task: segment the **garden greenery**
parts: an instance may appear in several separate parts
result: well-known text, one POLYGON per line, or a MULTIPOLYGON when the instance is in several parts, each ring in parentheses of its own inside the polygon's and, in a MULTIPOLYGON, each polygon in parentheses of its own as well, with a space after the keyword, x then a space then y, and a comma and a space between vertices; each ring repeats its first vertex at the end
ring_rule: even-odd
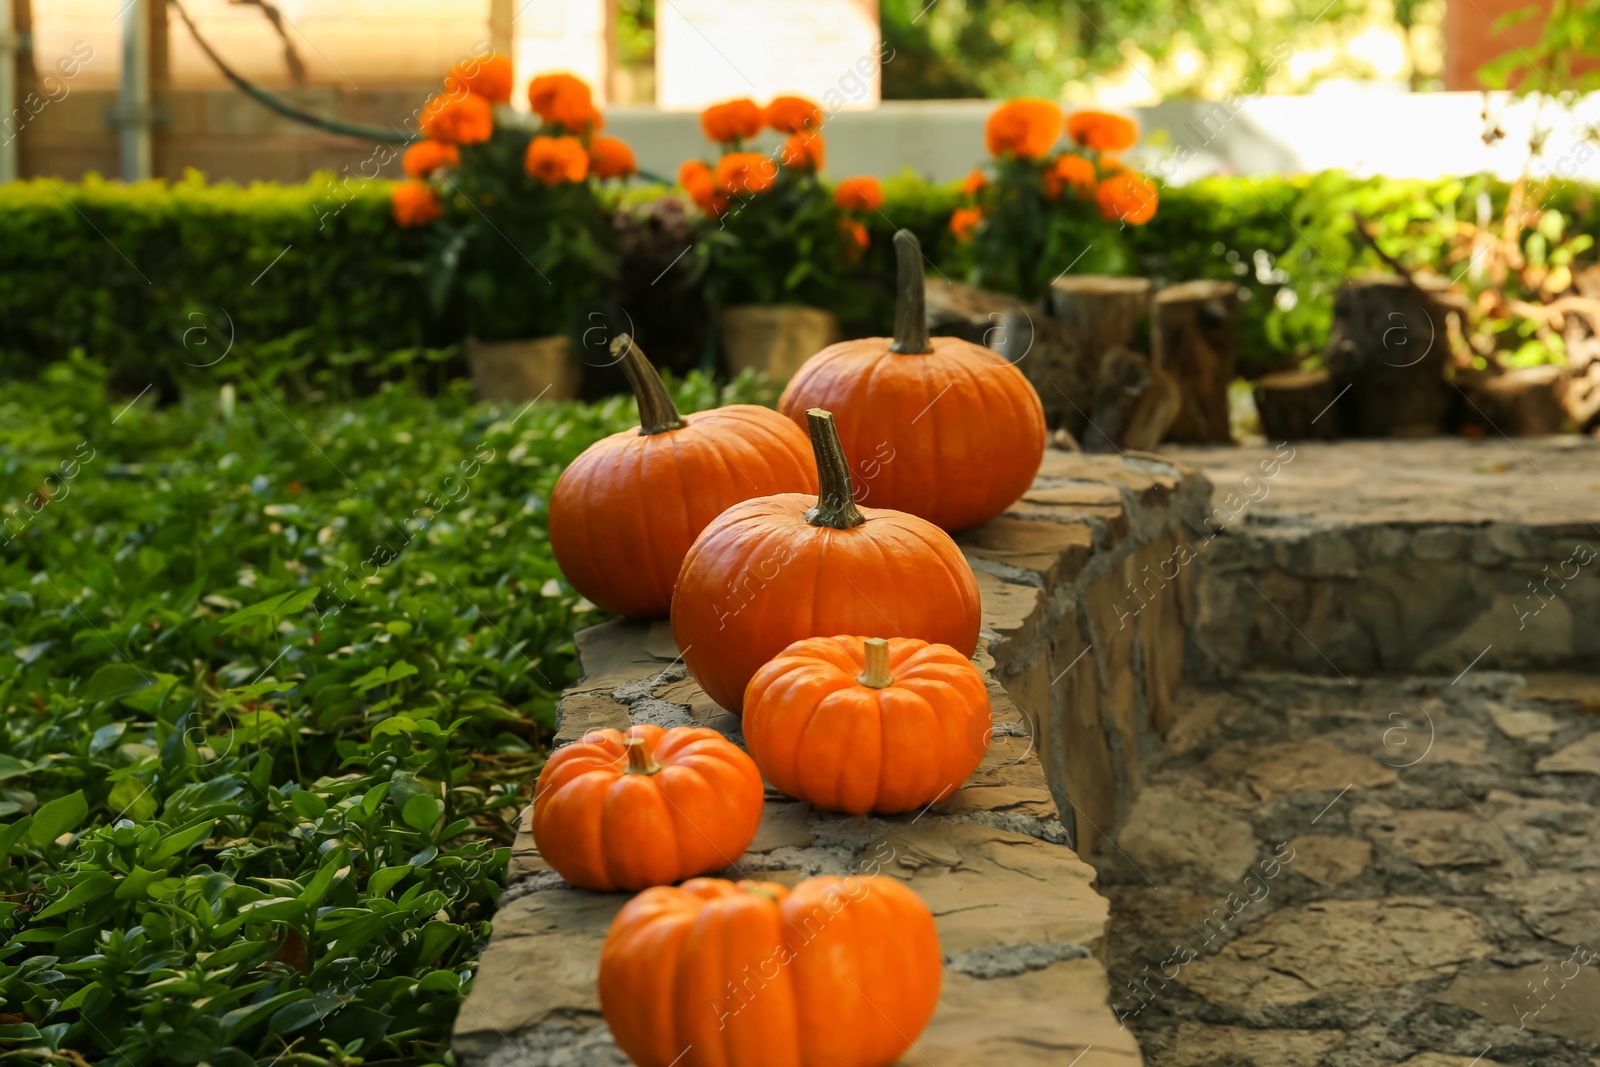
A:
MULTIPOLYGON (((206 377, 221 354, 263 378, 298 380, 330 365, 357 384, 407 373, 439 377, 445 349, 466 334, 459 309, 430 319, 422 263, 422 235, 392 224, 389 183, 342 186, 323 176, 302 185, 206 186, 197 175, 178 183, 121 185, 94 179, 71 185, 42 180, 0 186, 0 376, 30 376, 79 348, 111 368, 117 382, 136 390, 156 377, 163 385, 206 377), (386 364, 388 354, 405 351, 409 369, 386 364)), ((1249 293, 1243 309, 1242 369, 1263 369, 1322 351, 1331 321, 1333 295, 1346 278, 1382 266, 1354 236, 1353 208, 1374 222, 1386 250, 1414 269, 1430 267, 1447 278, 1460 272, 1449 238, 1458 222, 1501 213, 1508 189, 1493 178, 1363 179, 1327 172, 1302 178, 1228 177, 1160 189, 1160 208, 1148 223, 1122 232, 1126 269, 1166 282, 1205 277, 1236 279, 1249 293)), ((817 289, 814 300, 833 300, 853 335, 882 335, 892 323, 893 231, 903 226, 916 232, 934 268, 956 280, 974 273, 973 248, 949 235, 949 220, 965 200, 959 183, 935 184, 904 176, 883 182, 883 206, 861 217, 871 240, 858 261, 841 268, 850 284, 817 289)), ((1567 233, 1594 232, 1600 225, 1592 189, 1559 181, 1540 194, 1540 204, 1563 217, 1567 233)), ((1069 267, 1083 248, 1066 222, 1028 274, 1049 277, 1069 267)), ((614 210, 639 212, 670 191, 641 186, 615 197, 614 210)), ((734 287, 734 279, 702 276, 701 285, 734 287)), ((690 255, 671 269, 693 272, 690 255)))
MULTIPOLYGON (((547 548, 544 502, 558 472, 593 440, 637 422, 631 399, 496 412, 470 407, 460 386, 425 399, 404 379, 342 406, 271 400, 256 382, 188 389, 172 403, 107 395, 105 371, 74 356, 0 396, 0 589, 0 1056, 13 1063, 299 1065, 448 1062, 449 1028, 470 984, 560 692, 577 675, 571 633, 599 615, 566 586, 547 548)), ((722 396, 701 378, 673 388, 685 412, 729 400, 771 400, 746 382, 722 396)))

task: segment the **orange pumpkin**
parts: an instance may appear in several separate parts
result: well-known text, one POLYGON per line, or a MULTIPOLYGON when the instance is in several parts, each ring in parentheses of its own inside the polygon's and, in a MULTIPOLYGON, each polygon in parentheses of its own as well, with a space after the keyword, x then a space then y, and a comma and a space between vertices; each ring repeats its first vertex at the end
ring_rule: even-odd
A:
POLYGON ((763 664, 795 641, 821 634, 888 632, 946 644, 969 656, 975 650, 980 622, 979 596, 971 568, 949 536, 928 521, 896 510, 855 507, 847 462, 830 412, 814 410, 807 414, 819 472, 820 498, 794 493, 751 499, 730 508, 709 524, 685 557, 671 611, 672 631, 690 672, 713 701, 738 714, 748 682, 763 664))
POLYGON ((888 877, 812 877, 790 890, 777 883, 693 879, 682 886, 647 889, 623 907, 610 928, 600 956, 599 991, 602 1012, 619 1047, 640 1067, 888 1067, 912 1045, 936 1009, 941 983, 942 958, 933 916, 914 891, 888 877))
POLYGON ((901 812, 923 808, 959 788, 981 761, 991 737, 990 703, 984 680, 967 658, 952 648, 919 640, 841 636, 797 641, 760 669, 745 692, 743 726, 746 745, 766 781, 778 790, 822 808, 855 814, 901 812))
POLYGON ((690 545, 710 521, 735 502, 776 493, 815 491, 817 482, 805 434, 775 411, 754 405, 733 405, 683 416, 677 412, 659 376, 628 335, 622 333, 611 344, 637 395, 641 427, 608 436, 585 450, 560 476, 550 497, 548 529, 553 555, 566 578, 580 594, 604 609, 627 616, 656 617, 667 615, 677 574, 690 545))
POLYGON ((541 770, 535 793, 531 830, 541 855, 568 883, 595 890, 637 889, 671 883, 737 863, 755 835, 762 814, 764 787, 756 766, 745 752, 710 728, 635 725, 624 735, 611 728, 588 733, 581 741, 557 750, 541 770))
POLYGON ((1039 469, 1046 444, 1046 427, 1040 398, 1020 370, 994 351, 958 338, 927 336, 922 252, 914 235, 902 229, 894 237, 899 264, 899 296, 894 337, 850 340, 830 346, 808 360, 794 376, 780 399, 779 410, 802 426, 806 409, 820 407, 834 411, 847 455, 879 459, 861 497, 875 505, 914 513, 949 531, 972 526, 1000 514, 1028 489, 1039 469))

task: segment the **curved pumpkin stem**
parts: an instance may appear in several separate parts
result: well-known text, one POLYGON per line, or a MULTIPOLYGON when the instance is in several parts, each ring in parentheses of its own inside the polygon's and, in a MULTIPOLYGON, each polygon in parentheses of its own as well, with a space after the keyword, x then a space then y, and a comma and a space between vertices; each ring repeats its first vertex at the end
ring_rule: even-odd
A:
POLYGON ((900 229, 895 234, 893 240, 897 258, 898 273, 895 328, 890 351, 901 354, 926 354, 932 352, 926 315, 924 261, 919 242, 914 233, 907 229, 900 229))
POLYGON ((869 638, 864 641, 865 658, 864 669, 856 678, 862 685, 877 689, 885 688, 893 684, 894 679, 889 668, 889 653, 886 640, 882 638, 869 638))
POLYGON ((629 334, 621 333, 614 338, 610 346, 611 355, 619 359, 622 370, 635 394, 640 416, 640 435, 651 435, 683 428, 688 424, 677 410, 658 373, 629 334))
POLYGON ((849 467, 831 413, 821 408, 807 409, 807 420, 819 477, 819 497, 817 505, 807 510, 805 517, 810 525, 837 529, 849 529, 863 524, 866 520, 854 503, 849 467))
POLYGON ((663 768, 653 758, 645 739, 636 737, 628 737, 623 742, 627 754, 628 766, 624 773, 652 776, 661 772, 663 768))

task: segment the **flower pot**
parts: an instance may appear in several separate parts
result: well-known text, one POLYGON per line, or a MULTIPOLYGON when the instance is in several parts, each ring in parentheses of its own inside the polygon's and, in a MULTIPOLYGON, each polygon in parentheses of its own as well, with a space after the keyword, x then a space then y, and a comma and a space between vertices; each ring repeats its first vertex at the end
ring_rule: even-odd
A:
POLYGON ((748 368, 763 372, 774 382, 788 381, 805 361, 822 349, 840 340, 841 331, 837 317, 830 311, 798 305, 745 305, 726 308, 721 314, 720 325, 730 373, 736 375, 748 368))
POLYGON ((522 404, 536 399, 553 400, 570 400, 577 396, 582 374, 582 367, 570 358, 568 337, 556 336, 526 340, 489 342, 470 337, 467 341, 467 355, 476 391, 480 400, 510 404, 522 404))

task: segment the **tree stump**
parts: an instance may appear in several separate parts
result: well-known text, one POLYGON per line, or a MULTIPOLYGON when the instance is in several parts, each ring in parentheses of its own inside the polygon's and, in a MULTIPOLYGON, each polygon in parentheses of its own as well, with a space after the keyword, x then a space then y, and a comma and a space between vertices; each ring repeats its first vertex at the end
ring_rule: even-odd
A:
POLYGON ((1403 279, 1393 276, 1380 276, 1348 282, 1336 296, 1333 326, 1324 358, 1337 395, 1343 393, 1336 408, 1341 430, 1350 437, 1414 437, 1440 434, 1450 403, 1443 374, 1448 354, 1451 309, 1441 300, 1425 295, 1403 279))
POLYGON ((1152 365, 1146 356, 1119 345, 1107 352, 1102 362, 1093 410, 1082 440, 1082 449, 1087 452, 1117 452, 1129 449, 1146 450, 1154 448, 1170 425, 1178 407, 1177 387, 1170 375, 1152 365))
POLYGON ((1092 408, 1095 377, 1078 357, 1077 346, 1066 330, 1038 307, 1014 297, 930 276, 926 280, 926 303, 930 335, 956 336, 995 350, 1024 373, 1039 395, 1049 426, 1081 435, 1088 411, 1092 408))
POLYGON ((1179 395, 1179 409, 1167 435, 1170 440, 1193 443, 1226 443, 1231 440, 1228 393, 1233 377, 1239 336, 1239 285, 1224 281, 1198 280, 1167 287, 1155 295, 1153 340, 1154 362, 1174 379, 1179 395))
POLYGON ((1326 371, 1293 371, 1266 375, 1254 386, 1254 395, 1263 433, 1269 441, 1332 440, 1338 437, 1338 423, 1331 410, 1336 394, 1331 378, 1326 371))
POLYGON ((1566 367, 1547 365, 1512 370, 1481 382, 1475 400, 1492 427, 1512 436, 1535 436, 1558 433, 1568 417, 1562 401, 1569 372, 1566 367))
POLYGON ((1148 279, 1092 275, 1068 275, 1056 279, 1051 285, 1050 302, 1052 314, 1077 342, 1084 359, 1097 370, 1108 351, 1119 346, 1137 349, 1142 347, 1141 329, 1146 327, 1151 310, 1152 283, 1148 279))

